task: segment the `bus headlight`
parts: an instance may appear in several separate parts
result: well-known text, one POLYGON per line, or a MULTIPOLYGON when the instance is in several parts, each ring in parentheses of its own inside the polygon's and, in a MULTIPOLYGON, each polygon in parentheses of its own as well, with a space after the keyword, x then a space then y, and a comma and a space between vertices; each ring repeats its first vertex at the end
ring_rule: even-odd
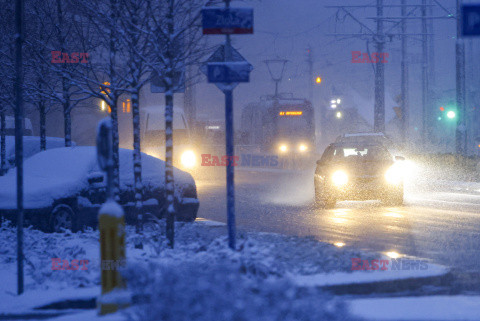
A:
POLYGON ((397 185, 401 183, 403 179, 403 173, 402 169, 398 166, 393 165, 387 170, 385 174, 385 178, 388 184, 397 185))
POLYGON ((340 187, 346 185, 348 182, 348 176, 345 172, 341 170, 338 170, 334 172, 332 176, 332 181, 335 186, 340 187))
POLYGON ((182 165, 187 168, 193 168, 196 164, 196 157, 195 153, 191 150, 187 150, 182 153, 181 158, 180 160, 182 165))
POLYGON ((288 146, 284 144, 283 144, 279 146, 279 150, 284 153, 288 151, 288 146))
POLYGON ((307 145, 303 144, 300 144, 299 147, 298 146, 300 152, 306 152, 308 149, 307 145))

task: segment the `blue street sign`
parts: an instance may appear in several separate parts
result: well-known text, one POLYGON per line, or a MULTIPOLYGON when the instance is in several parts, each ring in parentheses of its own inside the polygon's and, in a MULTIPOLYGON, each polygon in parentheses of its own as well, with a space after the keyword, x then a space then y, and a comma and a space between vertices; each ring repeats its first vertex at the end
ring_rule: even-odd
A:
POLYGON ((202 10, 202 16, 203 34, 218 34, 222 35, 231 34, 253 34, 253 8, 206 8, 202 10))
POLYGON ((480 4, 470 5, 462 5, 462 36, 480 36, 480 4))
POLYGON ((249 82, 249 75, 251 70, 251 66, 248 62, 245 61, 241 62, 212 62, 207 64, 207 72, 208 82, 213 83, 230 83, 249 82))

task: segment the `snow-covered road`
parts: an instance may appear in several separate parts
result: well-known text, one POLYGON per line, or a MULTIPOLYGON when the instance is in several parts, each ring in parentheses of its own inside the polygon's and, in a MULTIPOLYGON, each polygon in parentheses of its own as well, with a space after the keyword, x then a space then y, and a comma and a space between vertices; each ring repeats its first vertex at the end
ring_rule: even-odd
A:
MULTIPOLYGON (((417 184, 413 180, 406 188, 404 207, 386 207, 377 201, 357 202, 339 202, 334 209, 324 210, 313 207, 313 172, 236 171, 236 204, 237 222, 240 227, 262 231, 304 236, 311 235, 320 240, 345 246, 387 253, 392 256, 409 255, 431 259, 437 263, 449 266, 472 275, 480 275, 480 254, 477 249, 480 242, 480 193, 473 183, 468 190, 463 186, 451 184, 446 188, 440 184, 417 184), (432 185, 438 186, 437 190, 432 189, 432 185)), ((225 184, 223 178, 197 181, 200 201, 200 217, 225 222, 225 184)))

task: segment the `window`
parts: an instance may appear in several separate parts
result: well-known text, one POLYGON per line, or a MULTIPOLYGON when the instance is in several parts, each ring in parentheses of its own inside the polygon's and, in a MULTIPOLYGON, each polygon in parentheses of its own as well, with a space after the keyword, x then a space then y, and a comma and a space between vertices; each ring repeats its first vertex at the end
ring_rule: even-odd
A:
POLYGON ((130 99, 126 99, 126 101, 123 101, 122 104, 122 112, 125 113, 130 113, 131 111, 131 101, 130 99))

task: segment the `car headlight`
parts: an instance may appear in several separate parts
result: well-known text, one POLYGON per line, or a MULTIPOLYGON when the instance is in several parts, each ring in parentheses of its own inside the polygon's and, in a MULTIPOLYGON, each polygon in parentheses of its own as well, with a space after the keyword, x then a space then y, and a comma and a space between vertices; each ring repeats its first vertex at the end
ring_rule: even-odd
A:
POLYGON ((397 185, 401 183, 403 180, 403 173, 402 169, 398 166, 393 165, 387 170, 385 174, 385 178, 388 183, 393 185, 397 185))
POLYGON ((288 151, 288 146, 284 144, 283 144, 279 146, 279 150, 282 152, 284 152, 284 153, 288 151))
POLYGON ((194 152, 190 150, 189 150, 182 152, 181 158, 180 160, 182 165, 187 168, 193 168, 196 164, 196 156, 194 152))
POLYGON ((348 176, 345 172, 341 170, 338 170, 334 172, 332 176, 332 181, 335 186, 339 187, 347 184, 348 182, 348 176))
POLYGON ((300 152, 306 152, 308 148, 307 145, 303 144, 300 144, 299 147, 298 146, 300 152))

